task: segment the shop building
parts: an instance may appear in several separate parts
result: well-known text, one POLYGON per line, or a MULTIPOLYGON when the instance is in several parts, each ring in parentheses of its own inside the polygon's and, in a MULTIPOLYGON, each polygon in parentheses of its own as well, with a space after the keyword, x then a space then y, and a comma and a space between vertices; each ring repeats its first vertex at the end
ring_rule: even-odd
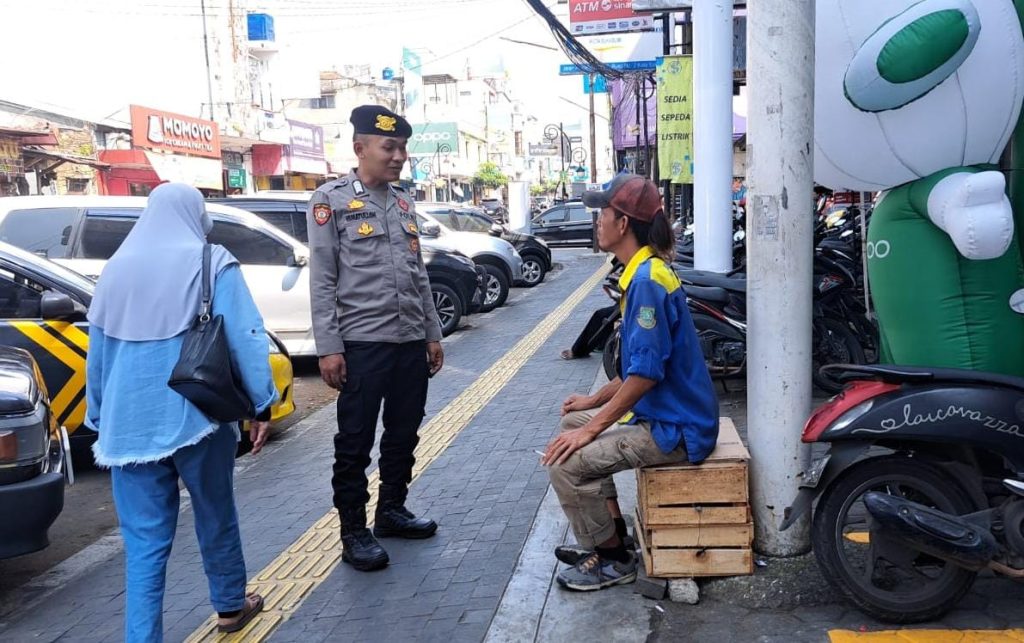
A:
POLYGON ((216 122, 134 105, 130 106, 132 150, 105 150, 99 154, 99 160, 110 165, 109 169, 101 174, 101 194, 131 196, 146 196, 154 187, 164 182, 182 182, 196 187, 206 195, 223 195, 225 191, 225 180, 219 128, 216 122))
POLYGON ((328 165, 325 157, 324 130, 320 126, 288 119, 288 144, 263 143, 252 145, 252 166, 257 190, 314 190, 325 181, 328 173, 328 165))

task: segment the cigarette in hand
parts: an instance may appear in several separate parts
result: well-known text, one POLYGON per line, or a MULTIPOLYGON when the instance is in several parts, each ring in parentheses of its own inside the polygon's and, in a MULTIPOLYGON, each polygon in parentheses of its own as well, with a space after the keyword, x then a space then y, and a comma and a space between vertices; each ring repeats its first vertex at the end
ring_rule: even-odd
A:
POLYGON ((535 453, 542 457, 546 457, 546 453, 538 450, 534 450, 535 453))

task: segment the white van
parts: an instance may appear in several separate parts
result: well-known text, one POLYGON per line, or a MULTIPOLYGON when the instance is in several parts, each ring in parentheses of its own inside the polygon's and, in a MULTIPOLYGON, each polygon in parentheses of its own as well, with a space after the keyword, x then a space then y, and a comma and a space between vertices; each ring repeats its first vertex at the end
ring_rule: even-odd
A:
MULTIPOLYGON (((47 258, 93 278, 98 277, 107 261, 120 245, 145 207, 147 200, 143 197, 97 196, 21 196, 0 198, 0 240, 47 258)), ((292 356, 315 355, 309 294, 308 250, 303 244, 249 212, 220 204, 206 204, 215 225, 208 236, 210 242, 223 245, 239 260, 244 277, 268 328, 280 338, 292 356)))

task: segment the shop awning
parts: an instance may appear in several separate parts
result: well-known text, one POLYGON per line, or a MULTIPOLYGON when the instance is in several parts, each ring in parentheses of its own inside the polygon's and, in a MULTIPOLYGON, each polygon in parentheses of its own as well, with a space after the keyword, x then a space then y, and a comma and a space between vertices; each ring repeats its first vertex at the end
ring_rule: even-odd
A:
POLYGON ((160 179, 169 182, 182 182, 196 187, 217 190, 223 190, 223 166, 221 160, 145 151, 145 155, 153 169, 160 179))
POLYGON ((31 170, 41 164, 46 164, 45 171, 50 171, 65 163, 83 165, 103 170, 109 168, 110 164, 92 158, 30 147, 22 147, 22 153, 28 162, 25 168, 31 170))

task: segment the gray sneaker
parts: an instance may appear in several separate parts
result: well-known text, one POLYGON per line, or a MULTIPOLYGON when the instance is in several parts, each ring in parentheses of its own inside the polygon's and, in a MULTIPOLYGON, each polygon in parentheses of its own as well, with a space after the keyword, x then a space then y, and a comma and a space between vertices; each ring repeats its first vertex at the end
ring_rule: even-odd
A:
POLYGON ((615 585, 632 583, 636 581, 638 564, 635 554, 630 552, 628 561, 624 562, 602 559, 596 552, 589 555, 574 566, 561 571, 557 576, 557 583, 567 589, 578 591, 589 591, 598 590, 615 585))
MULTIPOLYGON (((593 552, 593 549, 588 549, 576 543, 571 545, 561 545, 556 547, 554 551, 556 559, 565 564, 573 566, 577 564, 593 552)), ((622 540, 624 546, 631 551, 636 551, 637 547, 634 539, 627 534, 622 540)))

